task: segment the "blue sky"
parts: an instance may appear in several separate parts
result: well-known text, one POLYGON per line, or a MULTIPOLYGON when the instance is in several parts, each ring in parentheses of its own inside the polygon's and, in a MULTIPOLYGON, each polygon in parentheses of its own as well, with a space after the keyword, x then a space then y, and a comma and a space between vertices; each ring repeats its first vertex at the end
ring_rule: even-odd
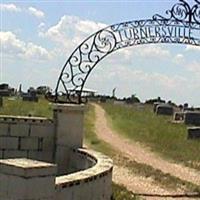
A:
MULTIPOLYGON (((158 13, 165 16, 165 11, 170 8, 179 0, 170 0, 160 1, 156 0, 118 1, 102 1, 98 0, 94 1, 27 1, 1 1, 1 31, 0 35, 1 45, 1 82, 9 82, 11 86, 18 87, 21 82, 25 91, 29 86, 50 85, 54 90, 57 79, 63 65, 70 54, 82 40, 100 28, 111 24, 138 19, 147 19, 158 13)), ((112 88, 117 87, 116 95, 120 97, 136 94, 143 100, 160 96, 166 99, 181 103, 187 102, 195 106, 200 106, 200 47, 192 48, 185 45, 144 45, 146 46, 133 47, 121 50, 109 56, 100 62, 89 78, 86 87, 96 90, 103 94, 111 94, 112 88)), ((193 0, 187 1, 194 5, 193 0)))

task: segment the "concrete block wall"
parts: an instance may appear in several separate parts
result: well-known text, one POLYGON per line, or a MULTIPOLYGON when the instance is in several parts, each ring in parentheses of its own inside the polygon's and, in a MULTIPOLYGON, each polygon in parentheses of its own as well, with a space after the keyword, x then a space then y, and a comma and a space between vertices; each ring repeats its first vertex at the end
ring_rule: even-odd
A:
POLYGON ((0 161, 0 199, 3 200, 55 200, 55 185, 56 169, 56 165, 51 164, 33 160, 25 159, 4 159, 0 161))
POLYGON ((53 154, 55 147, 55 127, 53 121, 45 118, 29 117, 5 116, 0 116, 0 158, 6 159, 7 158, 18 158, 22 157, 41 160, 52 162, 54 158, 53 154))
POLYGON ((23 157, 27 158, 40 160, 48 162, 54 162, 58 164, 58 174, 65 174, 72 171, 68 170, 67 166, 69 166, 70 153, 71 149, 82 147, 83 141, 83 129, 84 105, 59 104, 55 104, 54 107, 54 116, 53 120, 45 118, 33 117, 9 116, 0 116, 0 158, 19 158, 23 157))
POLYGON ((84 149, 78 149, 73 151, 74 157, 76 153, 77 163, 83 163, 82 157, 85 157, 85 162, 84 166, 91 165, 91 161, 94 164, 90 168, 74 173, 67 175, 56 177, 56 200, 110 200, 112 193, 112 176, 113 164, 111 159, 101 154, 90 150, 84 149))

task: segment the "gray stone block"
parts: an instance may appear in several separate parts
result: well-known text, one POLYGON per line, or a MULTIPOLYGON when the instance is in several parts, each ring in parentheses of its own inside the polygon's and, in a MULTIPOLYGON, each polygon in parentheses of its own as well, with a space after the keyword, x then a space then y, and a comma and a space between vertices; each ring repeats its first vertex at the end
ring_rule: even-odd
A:
POLYGON ((28 136, 29 134, 29 126, 31 126, 27 123, 19 123, 19 122, 15 124, 10 124, 10 135, 15 136, 28 136))
POLYGON ((31 136, 42 137, 54 137, 55 129, 54 124, 52 123, 47 123, 45 124, 32 124, 31 127, 31 133, 30 131, 31 136))
POLYGON ((18 149, 18 145, 19 141, 18 137, 2 136, 0 138, 0 149, 11 149, 15 150, 15 149, 17 150, 18 149))
POLYGON ((27 158, 27 151, 17 150, 5 150, 4 153, 4 159, 13 158, 27 158))
POLYGON ((0 136, 3 136, 8 135, 8 123, 0 123, 0 136))
POLYGON ((21 138, 21 142, 20 149, 23 150, 38 150, 39 146, 39 138, 35 137, 23 137, 25 138, 21 138))

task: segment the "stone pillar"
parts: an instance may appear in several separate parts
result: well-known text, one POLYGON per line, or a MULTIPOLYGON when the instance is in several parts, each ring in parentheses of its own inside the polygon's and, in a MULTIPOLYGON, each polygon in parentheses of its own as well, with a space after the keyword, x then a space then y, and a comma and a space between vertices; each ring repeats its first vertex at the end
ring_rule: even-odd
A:
POLYGON ((3 200, 55 200, 55 185, 56 169, 56 165, 39 161, 22 158, 18 159, 6 159, 0 160, 0 199, 3 200))
POLYGON ((83 129, 84 109, 84 105, 68 104, 55 104, 54 107, 54 118, 56 125, 56 150, 55 161, 58 165, 58 171, 59 175, 66 173, 69 168, 70 150, 75 149, 82 147, 83 143, 83 129))

